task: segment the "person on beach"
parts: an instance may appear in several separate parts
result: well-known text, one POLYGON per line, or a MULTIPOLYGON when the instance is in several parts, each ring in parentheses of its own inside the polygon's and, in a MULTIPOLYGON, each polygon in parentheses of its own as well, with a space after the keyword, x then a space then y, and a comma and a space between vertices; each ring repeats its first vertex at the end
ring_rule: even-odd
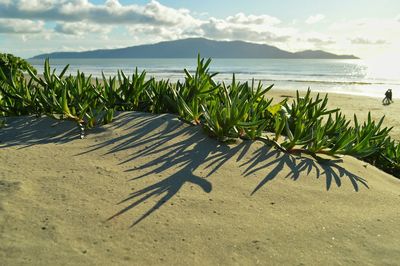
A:
POLYGON ((389 89, 385 92, 385 97, 382 102, 383 102, 384 105, 390 105, 388 104, 393 103, 392 96, 392 91, 393 90, 389 89))

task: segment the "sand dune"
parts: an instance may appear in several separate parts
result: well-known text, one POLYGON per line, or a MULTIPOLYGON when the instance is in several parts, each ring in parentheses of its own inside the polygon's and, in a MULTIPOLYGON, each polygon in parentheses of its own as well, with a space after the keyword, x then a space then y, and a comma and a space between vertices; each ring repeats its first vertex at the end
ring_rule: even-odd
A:
POLYGON ((400 259, 400 181, 363 162, 345 156, 342 161, 319 164, 307 157, 293 157, 279 152, 260 142, 245 141, 228 146, 207 137, 200 128, 187 126, 172 115, 153 115, 133 112, 119 114, 113 123, 93 130, 85 139, 81 140, 74 124, 69 122, 58 122, 48 118, 23 117, 8 119, 8 126, 0 131, 0 260, 2 265, 74 265, 215 264, 235 265, 252 264, 377 264, 396 265, 400 259))

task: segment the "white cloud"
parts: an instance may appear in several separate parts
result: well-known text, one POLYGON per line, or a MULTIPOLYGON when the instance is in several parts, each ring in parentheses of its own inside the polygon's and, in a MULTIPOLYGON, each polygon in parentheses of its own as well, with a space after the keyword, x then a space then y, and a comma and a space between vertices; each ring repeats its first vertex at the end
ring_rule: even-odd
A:
POLYGON ((252 15, 246 15, 243 13, 239 13, 235 15, 227 17, 226 20, 227 22, 235 24, 254 25, 272 26, 275 25, 280 24, 281 22, 278 18, 266 15, 258 15, 260 16, 252 15))
POLYGON ((42 21, 36 21, 21 19, 6 19, 0 18, 0 33, 18 34, 35 33, 40 33, 44 31, 44 24, 46 24, 42 21))
POLYGON ((62 22, 57 24, 55 28, 54 28, 56 32, 65 34, 76 35, 82 35, 90 33, 95 33, 106 34, 110 32, 111 32, 112 28, 111 26, 107 26, 95 24, 90 23, 86 21, 81 21, 83 22, 62 22))
POLYGON ((353 53, 358 55, 363 58, 369 58, 377 56, 388 50, 398 50, 400 44, 399 42, 400 30, 399 23, 392 18, 368 18, 336 21, 327 28, 327 32, 334 36, 339 40, 335 46, 335 51, 342 53, 353 53))
POLYGON ((269 16, 257 16, 251 15, 247 16, 241 13, 237 14, 238 15, 228 17, 225 19, 210 18, 208 21, 204 21, 200 28, 202 36, 215 39, 232 40, 243 40, 266 43, 285 42, 289 40, 291 35, 295 32, 295 29, 275 26, 281 22, 277 19, 269 16))
MULTIPOLYGON (((180 25, 185 24, 191 25, 200 23, 199 21, 191 16, 190 11, 186 9, 175 9, 167 7, 154 0, 145 6, 144 5, 143 14, 155 19, 153 20, 158 20, 164 24, 180 25)), ((112 1, 118 1, 114 0, 112 1)))
POLYGON ((53 0, 21 0, 19 1, 13 1, 14 3, 18 5, 18 9, 22 11, 33 12, 42 12, 50 9, 52 5, 53 5, 57 2, 53 0))
POLYGON ((338 41, 336 37, 331 35, 318 32, 309 32, 299 31, 291 36, 290 42, 285 42, 281 44, 277 44, 279 48, 294 52, 305 50, 323 50, 331 52, 337 44, 338 41))
POLYGON ((155 26, 147 25, 134 25, 130 26, 126 26, 127 29, 130 35, 134 37, 137 41, 141 39, 147 39, 151 38, 153 43, 159 41, 180 39, 184 37, 190 37, 191 35, 187 33, 182 29, 178 27, 155 26))
POLYGON ((305 33, 300 33, 299 37, 298 35, 298 40, 311 43, 317 45, 326 45, 333 44, 336 42, 335 38, 334 38, 331 36, 330 35, 317 32, 307 32, 305 33))
POLYGON ((329 38, 330 39, 323 39, 316 37, 312 37, 305 40, 307 41, 314 44, 318 46, 322 46, 334 44, 336 43, 335 41, 329 38))
POLYGON ((143 6, 137 5, 121 5, 118 0, 107 0, 105 4, 97 5, 93 4, 87 0, 17 0, 10 3, 0 2, 0 17, 11 18, 39 19, 46 20, 73 22, 78 22, 84 20, 90 21, 94 23, 105 24, 119 24, 136 23, 154 25, 175 25, 184 23, 195 24, 197 20, 192 17, 189 10, 185 9, 176 9, 165 6, 154 0, 143 6))
MULTIPOLYGON (((191 37, 203 37, 220 40, 240 40, 274 45, 282 49, 293 51, 312 49, 321 49, 336 53, 356 54, 361 56, 376 53, 383 47, 387 49, 399 46, 400 26, 399 28, 400 16, 396 17, 377 19, 340 20, 330 24, 326 21, 320 25, 325 27, 323 32, 310 32, 304 24, 297 18, 292 18, 287 21, 282 21, 276 17, 265 14, 259 15, 240 13, 222 18, 214 18, 206 14, 202 14, 183 9, 177 9, 166 6, 155 0, 150 1, 146 4, 124 4, 117 0, 108 0, 101 4, 95 4, 90 0, 0 0, 0 34, 6 35, 5 49, 28 51, 28 47, 23 47, 21 40, 29 40, 29 44, 37 50, 60 50, 64 46, 69 46, 71 50, 85 48, 90 49, 107 47, 111 48, 128 46, 191 37)), ((325 15, 317 14, 307 18, 306 23, 313 24, 325 20, 325 15)))
POLYGON ((63 45, 60 47, 60 51, 67 52, 78 52, 76 51, 80 52, 89 50, 93 50, 97 48, 93 47, 89 47, 79 46, 71 46, 63 45))
POLYGON ((318 14, 316 15, 315 15, 308 17, 306 21, 304 21, 308 24, 314 24, 319 22, 325 19, 325 16, 322 14, 318 14))
POLYGON ((285 42, 290 38, 290 34, 295 30, 289 28, 274 26, 280 23, 278 19, 267 15, 257 16, 240 13, 223 19, 211 18, 207 20, 197 20, 193 23, 184 23, 171 26, 165 25, 154 25, 138 24, 126 26, 130 34, 138 39, 141 36, 153 36, 153 42, 157 40, 166 40, 179 39, 189 37, 203 37, 222 40, 242 40, 266 43, 285 42))
POLYGON ((382 39, 372 39, 360 37, 355 37, 357 38, 351 38, 350 40, 352 44, 361 45, 382 45, 387 44, 387 41, 382 39))

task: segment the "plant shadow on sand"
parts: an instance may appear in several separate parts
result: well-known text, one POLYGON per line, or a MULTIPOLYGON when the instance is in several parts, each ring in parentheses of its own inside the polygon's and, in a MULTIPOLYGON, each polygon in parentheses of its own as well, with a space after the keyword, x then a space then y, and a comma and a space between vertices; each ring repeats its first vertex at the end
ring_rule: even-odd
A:
POLYGON ((325 178, 326 191, 330 189, 334 181, 339 188, 342 184, 342 179, 346 177, 350 180, 355 191, 359 191, 360 185, 368 188, 367 182, 362 178, 346 170, 335 161, 330 161, 318 164, 314 159, 290 155, 263 144, 254 151, 250 147, 255 144, 250 141, 242 141, 235 145, 224 145, 209 137, 198 127, 187 126, 172 115, 163 115, 159 116, 137 113, 123 113, 117 117, 115 121, 109 128, 112 130, 120 128, 122 134, 98 143, 83 153, 106 149, 106 154, 118 153, 124 150, 136 152, 120 163, 122 165, 136 163, 138 158, 146 158, 145 163, 125 171, 137 173, 130 181, 136 180, 148 177, 163 176, 163 179, 130 194, 118 203, 127 205, 108 219, 110 220, 121 215, 150 199, 160 198, 156 203, 137 219, 133 222, 132 226, 137 224, 161 207, 177 194, 182 187, 188 184, 197 186, 207 193, 211 192, 213 184, 206 178, 212 175, 228 161, 235 160, 244 177, 248 177, 253 174, 267 174, 254 189, 251 194, 255 193, 269 182, 276 178, 284 168, 289 169, 289 173, 285 176, 295 181, 304 176, 309 176, 314 174, 317 179, 325 178), (202 170, 207 172, 201 177, 193 173, 197 170, 202 170))
MULTIPOLYGON (((286 154, 264 144, 242 141, 234 145, 226 145, 208 137, 199 127, 187 126, 172 115, 166 114, 157 116, 145 113, 131 112, 126 112, 118 115, 112 124, 91 130, 88 138, 94 138, 96 142, 92 147, 76 156, 97 151, 112 154, 124 151, 133 153, 119 164, 128 166, 128 172, 135 173, 130 181, 146 178, 154 178, 160 176, 161 180, 156 181, 151 184, 128 195, 118 204, 128 204, 108 219, 113 219, 125 213, 148 200, 154 200, 160 197, 153 206, 133 222, 132 226, 137 224, 161 207, 177 194, 182 187, 189 184, 199 188, 209 194, 212 190, 212 184, 208 179, 229 161, 234 160, 244 178, 257 173, 257 177, 265 175, 250 193, 255 193, 274 179, 284 170, 290 170, 286 177, 296 181, 302 177, 315 175, 317 179, 326 179, 325 186, 328 191, 334 182, 339 188, 342 184, 342 179, 346 177, 350 180, 355 191, 359 190, 361 186, 368 188, 367 182, 363 178, 352 173, 342 167, 335 161, 317 163, 314 159, 286 154), (140 157, 145 163, 137 166, 140 157), (200 177, 195 172, 203 172, 200 177), (255 150, 251 145, 257 145, 255 150)), ((72 141, 79 140, 79 132, 75 123, 66 121, 61 122, 48 118, 25 117, 9 119, 8 125, 0 130, 0 148, 17 146, 21 149, 37 144, 56 143, 62 144, 72 141)))
POLYGON ((6 147, 19 146, 19 149, 27 148, 37 144, 58 143, 60 144, 70 142, 70 141, 79 139, 80 132, 75 122, 67 121, 60 121, 46 117, 27 116, 6 118, 6 125, 0 129, 0 147, 6 147))

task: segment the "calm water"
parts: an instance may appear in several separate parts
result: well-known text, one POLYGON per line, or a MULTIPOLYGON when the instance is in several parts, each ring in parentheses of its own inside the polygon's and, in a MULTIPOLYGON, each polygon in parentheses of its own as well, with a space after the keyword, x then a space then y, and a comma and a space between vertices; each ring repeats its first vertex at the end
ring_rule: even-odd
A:
MULTIPOLYGON (((394 97, 400 98, 400 68, 378 62, 358 60, 325 60, 275 59, 214 59, 211 65, 211 71, 220 73, 216 76, 216 80, 225 81, 230 80, 235 72, 237 80, 247 81, 253 78, 257 81, 261 81, 266 85, 275 84, 274 89, 305 90, 309 87, 314 91, 343 93, 350 94, 383 97, 385 91, 389 88, 393 90, 394 97)), ((102 71, 107 76, 116 75, 117 70, 122 70, 127 74, 132 74, 136 66, 140 70, 146 70, 149 76, 153 76, 160 79, 168 79, 175 81, 184 77, 183 69, 194 70, 196 66, 196 59, 54 59, 49 62, 60 72, 66 64, 70 64, 69 73, 74 74, 79 70, 100 78, 102 71)), ((43 71, 43 60, 29 60, 39 71, 43 71)))

